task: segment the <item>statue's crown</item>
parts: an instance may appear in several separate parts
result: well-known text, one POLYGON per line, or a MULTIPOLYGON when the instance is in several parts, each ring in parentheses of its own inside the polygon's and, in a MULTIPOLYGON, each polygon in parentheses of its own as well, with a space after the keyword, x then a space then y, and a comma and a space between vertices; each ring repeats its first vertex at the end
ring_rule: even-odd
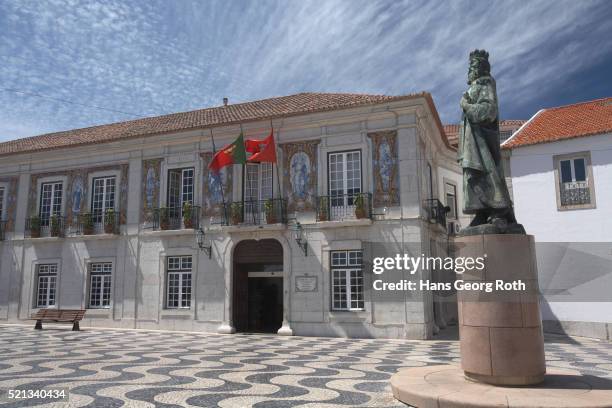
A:
POLYGON ((476 49, 477 50, 472 51, 469 56, 470 60, 488 61, 489 54, 488 52, 484 50, 480 50, 476 49))

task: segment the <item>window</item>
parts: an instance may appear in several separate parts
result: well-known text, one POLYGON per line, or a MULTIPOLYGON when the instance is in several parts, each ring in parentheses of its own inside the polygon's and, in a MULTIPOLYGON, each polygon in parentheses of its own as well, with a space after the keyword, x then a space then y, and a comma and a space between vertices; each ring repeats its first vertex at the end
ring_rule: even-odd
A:
POLYGON ((93 179, 92 198, 91 210, 94 223, 102 223, 103 221, 106 210, 115 208, 116 177, 112 176, 113 177, 102 177, 93 179))
POLYGON ((173 169, 168 171, 168 187, 167 202, 169 221, 172 229, 180 229, 182 220, 182 208, 185 203, 193 204, 194 194, 194 168, 185 168, 183 169, 173 169))
POLYGON ((185 169, 173 169, 169 171, 168 184, 168 195, 167 206, 170 208, 176 208, 180 209, 184 203, 189 203, 193 204, 194 192, 194 168, 187 168, 185 169))
POLYGON ((36 306, 39 308, 46 308, 56 306, 57 269, 58 271, 57 264, 39 264, 37 267, 37 299, 36 306))
POLYGON ((1 222, 4 218, 4 203, 5 193, 5 189, 4 187, 0 187, 0 220, 1 222))
POLYGON ((426 184, 427 192, 427 196, 429 199, 433 199, 433 190, 434 192, 433 185, 433 174, 432 167, 430 163, 427 163, 426 177, 426 181, 427 185, 426 184))
POLYGON ((577 153, 570 155, 557 156, 554 158, 557 183, 557 200, 559 209, 594 208, 595 204, 590 159, 589 153, 577 153))
POLYGON ((252 201, 265 200, 273 197, 273 176, 272 163, 261 163, 257 164, 246 164, 245 187, 244 191, 245 193, 245 201, 252 201))
POLYGON ((257 224, 260 220, 264 219, 264 208, 263 201, 268 199, 273 198, 273 172, 272 163, 261 163, 257 164, 247 164, 245 168, 244 193, 244 217, 245 222, 253 222, 257 224))
POLYGON ((40 216, 40 222, 42 226, 48 226, 50 217, 56 215, 61 215, 62 204, 63 184, 60 182, 53 182, 51 183, 43 183, 41 186, 41 194, 39 214, 40 216))
POLYGON ((328 157, 328 168, 329 176, 328 183, 329 187, 331 220, 335 220, 354 217, 354 203, 356 196, 360 193, 362 188, 361 161, 361 151, 349 151, 351 152, 330 153, 328 157))
POLYGON ((446 204, 450 209, 449 213, 446 217, 456 219, 458 214, 457 205, 457 198, 456 187, 454 184, 446 182, 445 184, 446 204))
POLYGON ((102 263, 90 263, 89 306, 91 308, 109 308, 110 306, 111 285, 112 277, 112 263, 108 262, 102 263))
POLYGON ((331 252, 332 293, 332 310, 364 310, 364 280, 362 266, 362 252, 358 250, 352 251, 335 251, 331 252))
POLYGON ((192 270, 192 256, 171 256, 167 258, 167 299, 166 304, 167 308, 190 308, 191 304, 191 292, 192 270))

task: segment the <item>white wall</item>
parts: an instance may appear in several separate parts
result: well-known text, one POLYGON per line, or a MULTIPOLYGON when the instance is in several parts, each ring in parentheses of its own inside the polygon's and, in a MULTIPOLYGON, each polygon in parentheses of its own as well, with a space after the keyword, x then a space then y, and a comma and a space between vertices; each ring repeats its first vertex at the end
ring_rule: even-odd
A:
POLYGON ((612 322, 612 266, 612 210, 612 134, 604 134, 518 148, 513 150, 510 158, 514 195, 515 211, 519 223, 523 224, 528 234, 534 235, 536 239, 540 285, 545 292, 542 308, 543 319, 576 322, 612 322), (553 155, 590 151, 596 204, 596 208, 559 211, 557 207, 553 155), (553 294, 554 290, 572 288, 566 293, 553 294))

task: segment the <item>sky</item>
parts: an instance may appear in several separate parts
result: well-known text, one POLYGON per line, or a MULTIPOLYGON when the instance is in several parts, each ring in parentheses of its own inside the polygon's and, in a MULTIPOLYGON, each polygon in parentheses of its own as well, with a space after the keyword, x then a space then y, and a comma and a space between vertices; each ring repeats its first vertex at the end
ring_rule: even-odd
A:
POLYGON ((460 119, 459 99, 466 89, 468 53, 476 47, 489 50, 493 75, 496 79, 502 119, 527 119, 542 108, 612 96, 612 1, 415 1, 307 0, 197 1, 180 0, 113 1, 47 0, 0 0, 0 141, 57 131, 221 105, 223 96, 235 103, 303 92, 346 92, 396 95, 425 91, 432 94, 443 123, 454 123, 460 119))

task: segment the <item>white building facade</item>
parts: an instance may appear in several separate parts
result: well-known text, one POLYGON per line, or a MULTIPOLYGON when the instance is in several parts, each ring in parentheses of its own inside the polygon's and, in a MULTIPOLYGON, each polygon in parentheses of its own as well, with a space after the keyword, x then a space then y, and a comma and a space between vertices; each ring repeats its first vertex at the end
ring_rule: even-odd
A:
POLYGON ((612 239, 612 221, 610 217, 612 197, 612 98, 540 111, 521 128, 503 147, 511 150, 510 159, 515 209, 518 221, 524 225, 528 233, 534 235, 537 243, 538 266, 543 297, 541 310, 545 330, 605 339, 611 339, 612 330, 612 254, 610 250, 612 239))
MULTIPOLYGON (((259 331, 283 334, 359 337, 427 338, 457 317, 452 303, 438 301, 434 292, 417 297, 407 291, 388 296, 372 290, 371 257, 394 256, 399 253, 444 255, 448 247, 447 221, 461 222, 461 175, 429 94, 379 98, 337 94, 302 94, 67 132, 0 144, 0 217, 2 221, 0 251, 0 321, 23 322, 41 308, 88 309, 82 326, 163 329, 227 333, 259 331), (243 131, 245 138, 263 139, 273 127, 276 141, 278 164, 231 165, 216 175, 207 168, 215 148, 229 144, 243 131), (444 205, 454 206, 446 219, 444 205)), ((390 281, 403 279, 403 271, 391 271, 385 278, 390 281)), ((435 271, 421 271, 424 278, 439 279, 435 271)))

